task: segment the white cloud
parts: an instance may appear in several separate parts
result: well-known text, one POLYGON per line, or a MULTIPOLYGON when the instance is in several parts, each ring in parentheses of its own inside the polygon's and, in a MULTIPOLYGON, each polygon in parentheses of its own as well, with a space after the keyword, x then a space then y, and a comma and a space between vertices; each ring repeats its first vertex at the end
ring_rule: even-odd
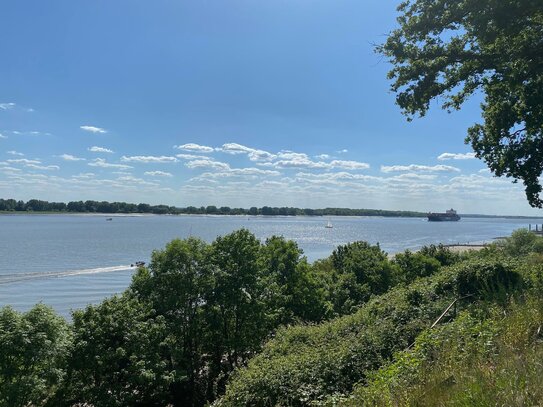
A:
POLYGON ((195 160, 185 163, 185 166, 191 169, 198 168, 211 168, 217 170, 230 170, 230 168, 229 164, 221 162, 211 160, 207 159, 207 160, 202 159, 200 160, 195 160))
POLYGON ((377 177, 359 174, 354 174, 346 172, 340 172, 317 174, 300 172, 295 175, 300 179, 312 179, 328 181, 347 180, 363 180, 367 181, 369 180, 373 181, 377 180, 381 180, 381 178, 377 177))
POLYGON ((381 166, 381 171, 385 173, 396 172, 458 172, 461 170, 453 166, 439 165, 431 166, 411 164, 406 166, 404 165, 381 166))
POLYGON ((24 154, 13 150, 9 150, 11 151, 7 151, 7 155, 8 154, 16 156, 24 156, 24 154))
POLYGON ((186 160, 209 159, 209 157, 201 155, 187 154, 176 154, 176 157, 182 159, 186 160))
POLYGON ((66 161, 85 161, 85 158, 82 158, 74 156, 70 154, 63 154, 59 156, 59 157, 66 161))
POLYGON ((50 136, 51 134, 52 133, 37 131, 20 131, 14 130, 10 132, 12 133, 12 134, 20 136, 50 136))
POLYGON ((354 161, 334 160, 330 162, 331 169, 332 168, 337 168, 354 170, 359 169, 366 169, 370 168, 370 164, 354 161))
POLYGON ((444 153, 438 156, 438 160, 444 161, 445 160, 462 160, 475 159, 475 153, 444 153))
POLYGON ((175 157, 169 156, 122 156, 121 159, 122 162, 127 162, 148 163, 169 163, 179 161, 175 157))
MULTIPOLYGON (((13 167, 7 166, 1 166, 0 169, 0 171, 5 172, 18 172, 22 171, 21 169, 13 167)), ((1 162, 0 164, 2 164, 1 162)))
POLYGON ((104 159, 100 158, 96 158, 91 162, 88 163, 89 166, 105 168, 111 168, 126 169, 133 168, 132 166, 120 164, 109 163, 104 159))
POLYGON ((170 177, 174 176, 172 174, 168 172, 158 171, 147 171, 149 172, 144 172, 145 175, 153 176, 166 177, 170 177))
POLYGON ((437 176, 433 174, 426 174, 408 173, 404 173, 393 177, 388 179, 397 180, 409 180, 407 181, 416 180, 432 180, 437 178, 437 176))
POLYGON ((337 153, 341 154, 348 153, 348 149, 344 149, 337 151, 337 153))
POLYGON ((278 154, 279 160, 273 163, 276 168, 297 168, 320 169, 328 169, 328 170, 337 168, 341 169, 358 170, 370 168, 369 164, 356 161, 334 160, 330 162, 318 161, 312 161, 306 154, 287 151, 283 151, 278 154))
POLYGON ((41 170, 59 170, 60 168, 59 166, 55 165, 47 165, 47 166, 32 164, 28 164, 24 166, 26 167, 41 170))
POLYGON ((263 150, 251 148, 246 146, 241 145, 237 143, 225 143, 219 150, 229 154, 247 154, 248 158, 252 161, 270 161, 276 158, 276 155, 263 150))
POLYGON ((0 109, 3 110, 8 110, 12 109, 17 105, 14 103, 11 102, 7 103, 0 103, 0 109))
POLYGON ((108 133, 106 132, 108 131, 103 128, 98 127, 89 125, 83 125, 79 128, 85 131, 97 134, 101 134, 108 133))
POLYGON ((206 153, 210 153, 214 151, 214 148, 207 146, 200 145, 193 143, 189 143, 181 145, 173 147, 182 150, 191 152, 206 153))
POLYGON ((113 153, 113 151, 109 149, 103 147, 93 146, 89 148, 88 147, 88 151, 92 152, 103 153, 113 153))
POLYGON ((41 164, 41 161, 37 160, 21 159, 8 159, 7 162, 12 163, 25 164, 23 165, 34 164, 41 164))
POLYGON ((93 173, 81 173, 77 175, 73 175, 72 178, 81 179, 90 179, 95 177, 95 174, 93 173))
POLYGON ((333 158, 328 154, 319 154, 321 155, 316 155, 315 158, 317 158, 321 160, 327 160, 331 158, 333 158))
POLYGON ((0 139, 7 139, 8 137, 0 133, 0 139))

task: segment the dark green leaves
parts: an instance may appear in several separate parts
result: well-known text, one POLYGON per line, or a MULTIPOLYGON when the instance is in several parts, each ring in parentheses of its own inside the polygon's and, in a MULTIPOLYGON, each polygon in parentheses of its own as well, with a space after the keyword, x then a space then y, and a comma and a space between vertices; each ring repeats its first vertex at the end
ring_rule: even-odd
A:
POLYGON ((392 81, 391 90, 396 93, 396 101, 410 121, 415 114, 424 116, 433 100, 440 98, 444 109, 459 109, 470 96, 479 91, 485 95, 485 102, 481 105, 484 122, 469 128, 466 142, 471 144, 478 158, 483 159, 494 173, 523 181, 529 203, 540 208, 543 204, 540 195, 542 190, 539 179, 543 171, 543 3, 539 0, 410 0, 402 3, 399 7, 398 28, 392 32, 385 43, 377 47, 377 51, 388 57, 393 66, 388 76, 392 81))

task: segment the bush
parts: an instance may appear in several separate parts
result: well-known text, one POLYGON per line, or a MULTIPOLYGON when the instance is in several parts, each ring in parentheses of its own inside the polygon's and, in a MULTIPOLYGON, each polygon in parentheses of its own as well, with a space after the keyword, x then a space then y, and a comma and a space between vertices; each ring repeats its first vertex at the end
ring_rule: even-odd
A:
POLYGON ((389 361, 395 353, 408 347, 423 330, 429 327, 453 299, 470 293, 476 298, 495 288, 511 288, 519 277, 512 266, 498 261, 481 260, 457 264, 433 276, 419 279, 407 287, 396 287, 386 294, 373 298, 355 314, 314 326, 298 326, 280 330, 275 338, 266 344, 262 352, 250 361, 247 368, 237 370, 218 406, 288 405, 299 406, 319 402, 337 394, 348 394, 356 383, 364 383, 369 374, 389 361))
POLYGON ((453 322, 425 332, 419 336, 413 349, 398 353, 393 362, 373 374, 367 386, 359 385, 350 397, 345 397, 334 405, 349 407, 365 405, 380 406, 407 405, 442 406, 511 406, 540 405, 543 398, 543 391, 540 384, 543 373, 543 344, 540 329, 543 318, 543 301, 540 294, 530 295, 526 300, 514 301, 505 307, 489 306, 486 311, 476 308, 464 313, 453 322))
POLYGON ((68 326, 65 320, 55 314, 51 308, 39 304, 26 313, 22 314, 8 307, 0 308, 0 406, 41 406, 46 404, 64 380, 70 337, 68 326))

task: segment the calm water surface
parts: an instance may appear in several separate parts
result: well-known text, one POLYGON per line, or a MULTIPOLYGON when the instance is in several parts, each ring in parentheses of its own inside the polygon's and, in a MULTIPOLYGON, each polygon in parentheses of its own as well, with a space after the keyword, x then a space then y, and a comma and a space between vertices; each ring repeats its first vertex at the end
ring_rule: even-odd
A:
POLYGON ((207 241, 243 227, 248 229, 261 239, 278 234, 297 241, 310 261, 328 256, 337 245, 359 240, 377 243, 390 254, 409 248, 415 249, 426 244, 435 243, 479 242, 510 234, 513 230, 543 221, 536 220, 465 218, 458 222, 429 223, 425 219, 415 218, 347 217, 249 217, 227 216, 118 216, 107 222, 106 216, 50 215, 0 215, 0 306, 9 304, 20 310, 26 310, 39 301, 54 307, 61 314, 68 316, 70 310, 83 307, 90 303, 98 303, 105 297, 123 291, 129 284, 134 269, 129 266, 139 259, 148 263, 152 250, 163 248, 168 241, 178 237, 198 236, 207 241), (334 228, 324 228, 329 219, 334 228))

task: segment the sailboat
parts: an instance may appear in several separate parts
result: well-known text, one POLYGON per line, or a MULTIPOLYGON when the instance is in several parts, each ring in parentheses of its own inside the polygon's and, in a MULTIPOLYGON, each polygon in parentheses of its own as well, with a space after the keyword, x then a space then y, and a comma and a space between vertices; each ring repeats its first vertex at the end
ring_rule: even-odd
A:
POLYGON ((333 226, 331 222, 330 221, 329 219, 327 223, 325 226, 325 228, 333 228, 333 226))

